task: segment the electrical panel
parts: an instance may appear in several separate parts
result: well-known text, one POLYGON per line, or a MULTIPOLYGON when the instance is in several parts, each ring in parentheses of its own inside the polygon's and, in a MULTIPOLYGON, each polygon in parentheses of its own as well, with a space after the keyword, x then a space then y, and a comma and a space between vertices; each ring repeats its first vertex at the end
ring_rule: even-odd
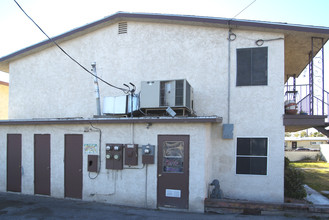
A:
POLYGON ((98 155, 88 155, 88 172, 98 172, 98 155))
POLYGON ((138 165, 138 145, 136 144, 126 144, 125 147, 125 165, 131 166, 135 166, 138 165))
POLYGON ((106 169, 112 169, 119 170, 123 169, 123 144, 106 144, 106 169))
POLYGON ((188 108, 192 113, 193 109, 193 89, 185 78, 180 80, 153 81, 145 81, 141 82, 140 107, 141 108, 153 108, 174 107, 183 107, 188 108))
POLYGON ((233 135, 234 125, 232 124, 223 124, 223 136, 222 134, 223 139, 233 139, 233 135))
POLYGON ((154 164, 155 147, 154 145, 142 145, 142 163, 145 164, 154 164))

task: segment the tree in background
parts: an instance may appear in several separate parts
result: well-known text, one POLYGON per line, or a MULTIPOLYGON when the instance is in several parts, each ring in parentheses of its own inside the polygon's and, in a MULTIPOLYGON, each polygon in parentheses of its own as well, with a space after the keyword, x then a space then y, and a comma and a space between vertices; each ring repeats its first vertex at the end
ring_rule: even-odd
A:
POLYGON ((311 133, 310 136, 313 137, 325 137, 325 135, 324 135, 320 132, 313 132, 315 133, 311 133))
POLYGON ((301 131, 300 133, 300 137, 308 137, 308 133, 305 131, 301 131))
POLYGON ((320 132, 311 132, 308 134, 307 130, 302 130, 304 131, 296 132, 285 132, 285 137, 297 137, 295 138, 299 137, 303 138, 304 137, 327 137, 320 132))

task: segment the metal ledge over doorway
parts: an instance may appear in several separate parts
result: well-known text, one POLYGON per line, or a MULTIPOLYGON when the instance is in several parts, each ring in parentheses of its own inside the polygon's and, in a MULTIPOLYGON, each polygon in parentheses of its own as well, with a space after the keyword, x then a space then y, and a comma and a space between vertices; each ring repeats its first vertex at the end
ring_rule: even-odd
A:
POLYGON ((0 120, 0 126, 3 125, 40 125, 63 124, 84 124, 88 123, 109 124, 134 123, 222 123, 222 117, 214 116, 206 116, 202 117, 150 117, 128 118, 70 118, 56 118, 34 119, 18 119, 4 120, 0 120))

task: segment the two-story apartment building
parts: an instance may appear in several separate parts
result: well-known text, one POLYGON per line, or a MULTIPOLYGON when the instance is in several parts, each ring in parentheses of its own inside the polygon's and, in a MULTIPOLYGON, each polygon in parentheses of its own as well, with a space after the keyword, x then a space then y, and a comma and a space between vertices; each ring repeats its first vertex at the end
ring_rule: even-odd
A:
POLYGON ((10 72, 9 120, 0 121, 0 158, 3 164, 0 168, 0 191, 12 191, 27 194, 39 194, 62 198, 66 197, 124 205, 154 208, 160 207, 186 209, 192 211, 203 211, 210 183, 217 178, 226 198, 273 202, 284 202, 284 137, 285 127, 296 126, 294 115, 284 119, 284 84, 288 75, 298 75, 307 64, 312 37, 322 37, 326 43, 329 36, 329 28, 220 18, 155 14, 117 13, 103 19, 65 33, 54 38, 59 45, 87 69, 91 68, 91 63, 96 62, 98 76, 109 83, 123 89, 117 89, 98 80, 99 90, 95 98, 95 88, 94 77, 73 62, 48 40, 0 58, 0 70, 10 72), (139 107, 134 116, 111 116, 97 113, 98 99, 101 104, 100 109, 104 110, 103 99, 110 97, 112 107, 106 113, 115 113, 115 105, 130 105, 112 101, 128 92, 127 87, 133 88, 132 84, 136 85, 135 93, 139 95, 139 107))

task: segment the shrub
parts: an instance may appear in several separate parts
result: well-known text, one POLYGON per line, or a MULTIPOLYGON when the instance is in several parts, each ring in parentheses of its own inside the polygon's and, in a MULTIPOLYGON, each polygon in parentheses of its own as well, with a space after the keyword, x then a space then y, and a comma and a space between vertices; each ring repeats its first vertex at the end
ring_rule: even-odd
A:
POLYGON ((290 162, 288 158, 285 158, 285 164, 284 183, 284 195, 287 197, 298 199, 303 199, 307 195, 305 190, 304 187, 304 180, 305 178, 303 173, 295 168, 289 165, 290 162))
POLYGON ((309 156, 304 156, 300 161, 307 162, 311 162, 315 160, 313 159, 309 156))

